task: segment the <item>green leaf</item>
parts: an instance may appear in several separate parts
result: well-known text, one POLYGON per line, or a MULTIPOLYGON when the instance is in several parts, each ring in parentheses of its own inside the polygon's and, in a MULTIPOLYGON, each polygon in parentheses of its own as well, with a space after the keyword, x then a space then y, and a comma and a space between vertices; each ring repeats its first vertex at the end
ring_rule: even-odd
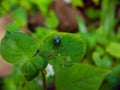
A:
POLYGON ((15 31, 17 31, 21 29, 22 28, 18 23, 12 22, 14 23, 11 23, 6 26, 6 30, 10 32, 15 31))
POLYGON ((95 50, 96 48, 96 50, 100 55, 104 55, 105 53, 105 52, 104 48, 100 46, 96 46, 95 50))
POLYGON ((30 0, 23 0, 25 1, 22 0, 18 2, 20 3, 20 5, 24 7, 28 10, 30 10, 32 7, 32 3, 31 5, 30 0))
POLYGON ((29 82, 25 85, 24 90, 42 90, 42 89, 39 84, 38 81, 32 80, 34 81, 29 82))
POLYGON ((39 54, 43 59, 44 60, 43 69, 45 69, 47 67, 48 63, 48 58, 43 54, 45 53, 39 53, 39 54))
POLYGON ((108 45, 109 41, 108 38, 107 38, 104 36, 97 33, 95 34, 94 32, 94 37, 93 38, 97 40, 95 41, 101 45, 105 46, 108 45))
MULTIPOLYGON (((114 88, 118 85, 119 85, 120 81, 120 64, 119 64, 113 68, 112 72, 107 75, 107 80, 111 87, 112 86, 114 88)), ((113 89, 113 90, 117 90, 118 89, 113 89)))
POLYGON ((24 76, 27 81, 31 81, 32 80, 39 74, 40 70, 44 69, 43 68, 44 63, 43 58, 39 56, 34 56, 36 57, 33 57, 24 64, 23 65, 21 70, 24 76))
POLYGON ((106 51, 111 55, 114 57, 119 58, 120 58, 120 43, 116 43, 112 42, 113 43, 110 43, 107 47, 106 51))
POLYGON ((36 31, 34 35, 40 39, 40 40, 45 36, 48 34, 50 34, 58 31, 54 30, 51 30, 47 28, 42 27, 38 27, 36 30, 36 31))
POLYGON ((85 48, 85 44, 84 42, 80 36, 81 35, 66 33, 53 33, 48 35, 40 41, 42 42, 41 44, 40 51, 43 52, 44 52, 44 53, 48 58, 50 63, 56 65, 58 64, 56 63, 62 63, 62 65, 63 67, 65 63, 71 63, 71 64, 73 63, 80 62, 82 59, 85 53, 86 47, 85 48), (56 37, 58 37, 62 40, 61 41, 60 45, 56 46, 58 45, 55 45, 55 41, 56 37))
POLYGON ((98 90, 104 79, 107 73, 107 71, 105 70, 103 70, 99 68, 97 68, 87 64, 74 64, 72 67, 68 68, 62 68, 56 72, 56 76, 55 80, 56 86, 56 90, 98 90))
POLYGON ((92 7, 85 10, 85 15, 90 19, 96 19, 100 17, 100 10, 98 9, 96 9, 92 7))
POLYGON ((52 11, 50 11, 48 17, 46 17, 45 21, 45 25, 46 27, 54 29, 57 28, 58 24, 59 26, 59 21, 54 12, 52 11))
POLYGON ((116 1, 118 0, 110 0, 112 1, 107 0, 103 0, 101 4, 101 17, 100 21, 101 19, 100 23, 102 27, 103 25, 104 31, 104 35, 106 36, 110 36, 112 32, 114 27, 115 17, 115 11, 116 1))
POLYGON ((12 2, 7 1, 4 1, 0 2, 1 7, 0 8, 0 15, 4 15, 8 13, 9 12, 11 8, 10 3, 12 2), (6 13, 6 11, 7 11, 7 12, 6 13))
POLYGON ((12 72, 10 76, 5 78, 4 77, 3 83, 4 81, 5 89, 8 90, 19 90, 17 89, 24 86, 22 85, 26 82, 22 75, 22 73, 20 71, 21 65, 19 64, 17 64, 12 67, 12 72))
POLYGON ((38 45, 35 40, 26 34, 19 32, 7 32, 1 43, 0 49, 1 53, 1 56, 8 62, 14 64, 19 63, 23 61, 28 59, 30 57, 34 55, 38 48, 38 45))
POLYGON ((30 0, 33 4, 37 5, 38 9, 41 11, 42 15, 46 16, 46 15, 48 11, 49 5, 54 1, 52 0, 30 0))
POLYGON ((101 58, 100 54, 98 52, 95 52, 93 53, 93 56, 92 56, 93 60, 96 66, 98 66, 98 67, 102 67, 102 68, 111 68, 112 67, 112 61, 111 58, 107 56, 102 56, 101 58), (103 58, 102 58, 103 57, 103 58))
POLYGON ((83 0, 72 0, 72 6, 75 7, 83 7, 84 5, 84 4, 83 0))
POLYGON ((97 6, 100 2, 100 0, 92 0, 97 6))
POLYGON ((103 83, 99 90, 113 90, 113 89, 109 83, 103 83))
POLYGON ((118 27, 117 36, 117 37, 120 42, 120 26, 118 27))
POLYGON ((82 18, 81 17, 77 17, 77 19, 79 30, 80 33, 87 33, 87 28, 82 18))
POLYGON ((15 9, 12 14, 13 17, 12 17, 15 22, 20 26, 24 27, 27 23, 27 15, 25 10, 23 9, 25 8, 19 7, 15 9))

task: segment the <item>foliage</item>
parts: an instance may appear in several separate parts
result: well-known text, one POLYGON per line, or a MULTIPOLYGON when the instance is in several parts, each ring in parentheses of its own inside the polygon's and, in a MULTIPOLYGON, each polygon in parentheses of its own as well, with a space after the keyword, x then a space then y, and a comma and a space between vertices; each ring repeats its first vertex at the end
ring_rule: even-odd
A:
POLYGON ((0 51, 1 49, 1 54, 4 59, 13 64, 20 63, 21 61, 28 60, 34 55, 38 48, 38 46, 35 40, 30 37, 27 35, 23 33, 17 32, 7 32, 6 35, 2 41, 0 51), (19 53, 16 53, 17 52, 19 53))
POLYGON ((69 65, 70 64, 76 63, 81 61, 85 53, 85 44, 81 37, 78 35, 71 34, 65 33, 55 33, 51 34, 43 38, 40 48, 40 50, 44 52, 44 55, 45 53, 48 57, 49 56, 50 63, 54 65, 60 64, 60 67, 69 65), (59 36, 61 38, 61 42, 60 46, 57 46, 53 44, 56 43, 52 40, 56 39, 56 36, 59 36), (55 59, 59 58, 58 61, 55 59), (79 51, 76 50, 81 50, 79 51), (77 45, 79 46, 76 46, 77 45))
POLYGON ((87 90, 89 89, 94 90, 98 90, 101 84, 107 73, 105 73, 107 72, 103 70, 98 68, 94 68, 93 66, 85 64, 76 64, 71 67, 69 68, 61 68, 56 74, 56 86, 57 90, 80 90, 78 89, 83 90, 87 90), (63 81, 65 82, 62 82, 63 81))
MULTIPOLYGON (((14 68, 13 73, 11 76, 4 79, 4 84, 7 85, 3 88, 6 90, 41 90, 45 90, 46 88, 45 84, 50 82, 53 80, 55 83, 56 90, 89 90, 87 89, 94 90, 116 90, 117 87, 119 87, 120 77, 119 72, 120 74, 120 46, 120 27, 116 30, 114 30, 115 25, 119 22, 120 18, 118 17, 115 18, 115 6, 120 3, 116 0, 109 2, 109 0, 101 0, 101 9, 96 9, 92 7, 88 8, 84 13, 88 19, 94 22, 87 24, 83 21, 85 20, 78 15, 76 19, 78 24, 79 32, 74 34, 62 32, 57 32, 57 28, 59 24, 59 20, 53 11, 49 10, 48 9, 53 0, 20 0, 22 1, 14 0, 1 0, 0 15, 5 15, 7 10, 9 12, 13 19, 12 23, 8 24, 6 28, 6 33, 1 43, 0 48, 0 53, 3 58, 9 63, 14 64, 14 68), (28 20, 28 14, 32 14, 38 10, 40 10, 45 19, 44 27, 37 27, 35 33, 31 33, 31 35, 26 34, 18 31, 19 30, 26 27, 28 20), (45 77, 48 72, 45 70, 48 65, 49 64, 53 65, 53 68, 56 75, 46 78, 45 77), (97 22, 97 27, 95 26, 97 22)), ((84 7, 84 0, 72 0, 72 5, 74 8, 79 6, 80 7, 84 7)), ((100 0, 91 0, 97 5, 99 4, 100 0)))
MULTIPOLYGON (((19 63, 22 65, 21 68, 21 72, 24 76, 27 81, 30 81, 37 77, 40 71, 42 72, 46 67, 46 62, 47 64, 51 62, 52 62, 51 64, 56 67, 56 66, 59 67, 59 63, 61 63, 64 65, 70 64, 71 65, 73 64, 81 61, 85 53, 85 45, 83 41, 78 34, 78 36, 77 36, 73 34, 67 33, 57 33, 59 32, 49 34, 45 37, 39 43, 34 40, 34 39, 27 35, 23 33, 19 32, 7 32, 1 43, 0 50, 1 50, 1 54, 4 59, 10 63, 14 64, 19 63), (62 41, 60 46, 55 46, 55 42, 54 41, 55 35, 60 36, 62 41), (45 58, 50 59, 48 63, 45 58), (59 58, 59 54, 60 55, 63 57, 60 59, 59 58), (74 51, 75 49, 76 53, 72 52, 73 49, 74 51), (51 55, 51 59, 47 57, 51 55), (55 55, 51 52, 54 52, 55 50, 55 55), (77 43, 80 46, 76 46, 77 43), (74 47, 72 48, 72 50, 70 46, 74 47), (38 48, 40 50, 37 52, 38 48), (62 60, 62 62, 60 61, 59 60, 62 60), (57 57, 58 59, 56 59, 57 57), (56 62, 54 62, 55 60, 56 62), (56 63, 57 61, 58 63, 56 63), (80 51, 82 52, 79 52, 80 51)), ((57 71, 57 68, 56 69, 57 71)))

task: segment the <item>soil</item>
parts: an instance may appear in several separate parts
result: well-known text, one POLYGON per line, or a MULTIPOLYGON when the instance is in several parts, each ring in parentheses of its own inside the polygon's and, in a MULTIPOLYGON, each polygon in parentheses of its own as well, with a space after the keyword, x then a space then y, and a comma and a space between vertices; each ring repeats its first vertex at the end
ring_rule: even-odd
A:
MULTIPOLYGON (((0 57, 0 77, 2 77, 10 75, 12 69, 12 65, 8 63, 4 60, 3 60, 1 56, 0 57)), ((4 37, 5 31, 5 27, 11 20, 9 14, 8 16, 2 17, 0 19, 0 43, 2 39, 4 37)))

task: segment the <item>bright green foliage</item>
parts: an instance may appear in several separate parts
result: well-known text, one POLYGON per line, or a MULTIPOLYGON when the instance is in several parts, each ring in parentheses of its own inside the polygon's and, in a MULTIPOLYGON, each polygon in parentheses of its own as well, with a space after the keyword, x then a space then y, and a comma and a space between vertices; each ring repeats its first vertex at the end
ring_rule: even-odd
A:
POLYGON ((105 56, 102 58, 99 53, 95 52, 93 54, 93 60, 96 66, 106 68, 111 68, 112 66, 112 61, 110 57, 106 56, 105 56))
POLYGON ((102 5, 101 14, 101 26, 105 27, 104 28, 104 32, 105 36, 110 36, 112 32, 114 26, 115 18, 115 9, 116 1, 118 0, 110 0, 112 1, 106 0, 102 0, 102 4, 100 5, 102 5))
POLYGON ((97 5, 98 5, 100 1, 101 0, 91 0, 97 5))
POLYGON ((21 6, 28 10, 32 9, 32 5, 30 1, 31 0, 20 0, 19 2, 21 6))
POLYGON ((22 28, 17 22, 13 22, 9 24, 6 26, 6 31, 11 31, 9 32, 16 31, 17 31, 21 29, 22 28))
POLYGON ((36 31, 33 35, 40 39, 40 40, 45 36, 48 34, 50 34, 58 31, 54 30, 53 30, 43 27, 38 27, 36 30, 36 31))
POLYGON ((77 17, 77 19, 79 30, 80 33, 87 33, 87 28, 82 18, 81 17, 77 17))
MULTIPOLYGON (((0 9, 0 15, 4 15, 9 13, 7 12, 14 11, 12 10, 16 7, 21 7, 21 6, 30 11, 31 10, 35 10, 32 8, 35 8, 34 4, 35 5, 37 6, 37 10, 38 9, 41 11, 42 15, 46 16, 48 11, 48 9, 50 5, 53 1, 54 0, 23 0, 25 1, 21 0, 19 1, 17 0, 2 0, 0 3, 1 4, 0 9)), ((19 13, 20 15, 20 12, 19 13)))
POLYGON ((15 31, 19 30, 24 27, 25 27, 25 26, 27 23, 27 15, 24 9, 25 8, 19 7, 13 11, 12 16, 12 17, 14 21, 6 26, 6 30, 9 31, 15 31))
POLYGON ((39 73, 39 71, 43 69, 44 62, 43 58, 39 56, 34 56, 36 57, 33 57, 25 63, 22 67, 22 72, 25 77, 26 80, 29 81, 33 80, 39 73))
POLYGON ((13 70, 11 75, 8 77, 4 78, 4 86, 3 86, 5 90, 23 90, 22 87, 23 89, 23 84, 25 83, 25 79, 24 79, 22 74, 20 70, 21 67, 22 66, 17 64, 13 66, 13 70), (18 88, 19 86, 19 89, 18 88))
POLYGON ((95 41, 101 45, 105 46, 108 45, 109 41, 109 39, 104 36, 97 33, 94 33, 93 37, 95 37, 93 38, 97 40, 95 41))
POLYGON ((34 81, 29 82, 25 85, 24 90, 42 90, 37 80, 32 80, 34 81))
POLYGON ((100 17, 100 10, 95 9, 91 7, 92 8, 88 8, 85 12, 85 15, 90 19, 96 19, 100 17))
POLYGON ((107 73, 106 70, 104 70, 94 67, 90 65, 84 64, 76 64, 71 67, 69 68, 62 68, 56 72, 56 90, 99 90, 99 88, 105 77, 107 73))
POLYGON ((105 53, 105 52, 104 48, 100 46, 96 46, 96 50, 99 54, 100 55, 104 55, 105 53))
POLYGON ((117 37, 120 42, 120 25, 118 29, 117 36, 117 37))
POLYGON ((17 22, 18 22, 19 25, 24 26, 27 22, 27 15, 24 8, 20 7, 19 7, 15 9, 12 14, 12 18, 17 22))
POLYGON ((0 53, 3 58, 8 62, 17 65, 13 68, 16 69, 10 77, 4 79, 5 90, 41 90, 41 86, 37 84, 43 79, 40 75, 46 74, 45 69, 48 63, 52 64, 55 72, 55 76, 48 77, 46 81, 48 85, 52 80, 55 77, 56 90, 116 90, 116 89, 120 82, 120 51, 120 26, 117 30, 117 26, 120 19, 119 16, 117 17, 118 12, 116 10, 117 2, 119 5, 119 0, 92 0, 93 3, 98 6, 101 4, 100 8, 94 8, 94 6, 86 8, 86 1, 82 0, 71 0, 71 5, 74 7, 80 7, 80 13, 81 11, 81 7, 86 10, 81 13, 87 18, 83 19, 81 17, 77 17, 77 21, 80 35, 76 34, 64 33, 60 33, 55 31, 59 24, 59 21, 56 16, 54 12, 49 7, 54 0, 0 0, 0 15, 10 14, 12 18, 12 23, 8 24, 6 28, 7 32, 1 43, 0 49, 0 53), (22 33, 17 32, 13 32, 25 27, 27 23, 27 16, 35 15, 38 9, 44 18, 44 27, 37 28, 35 33, 32 34, 37 40, 40 45, 38 46, 35 40, 27 35, 22 33), (55 44, 55 40, 59 37, 61 42, 59 44, 55 44), (111 72, 106 76, 107 72, 103 69, 109 69, 111 72), (45 73, 39 74, 41 70, 45 73), (84 20, 89 22, 86 24, 84 20), (79 62, 81 64, 75 64, 79 62), (86 50, 86 55, 84 55, 86 50), (25 78, 27 81, 26 83, 25 78))
POLYGON ((64 67, 65 63, 73 64, 71 63, 76 63, 81 61, 85 53, 85 44, 81 37, 79 36, 81 35, 66 33, 54 33, 49 35, 48 35, 44 38, 43 38, 40 49, 41 52, 45 52, 44 53, 48 58, 50 63, 55 64, 53 65, 58 65, 56 64, 61 63, 62 67, 63 65, 64 67), (55 44, 55 40, 57 36, 58 37, 61 38, 61 42, 60 45, 56 46, 55 44))
POLYGON ((44 16, 46 16, 48 9, 49 5, 51 4, 53 0, 29 0, 34 4, 36 4, 38 8, 44 16))
POLYGON ((57 28, 58 24, 59 24, 59 20, 58 19, 53 11, 50 11, 48 16, 47 17, 45 21, 45 26, 48 28, 53 29, 57 28))
POLYGON ((111 55, 114 57, 119 58, 120 58, 120 43, 116 43, 112 42, 113 43, 110 43, 107 47, 106 51, 111 55))
POLYGON ((84 4, 83 0, 72 0, 72 6, 75 7, 83 7, 84 5, 84 4))
POLYGON ((0 3, 0 17, 2 14, 2 16, 11 11, 12 8, 15 7, 18 2, 17 1, 19 0, 1 0, 0 3))
POLYGON ((14 64, 19 63, 23 61, 28 59, 34 55, 38 48, 38 45, 34 39, 27 35, 23 33, 17 32, 7 32, 1 43, 1 44, 0 48, 2 57, 8 62, 14 64))

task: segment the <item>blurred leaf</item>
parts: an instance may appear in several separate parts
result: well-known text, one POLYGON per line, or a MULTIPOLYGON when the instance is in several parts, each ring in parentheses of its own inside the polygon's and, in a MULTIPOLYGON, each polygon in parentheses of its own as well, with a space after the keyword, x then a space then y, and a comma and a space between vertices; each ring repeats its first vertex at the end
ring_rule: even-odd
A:
POLYGON ((43 65, 43 69, 45 69, 48 65, 48 59, 43 52, 40 52, 39 55, 40 56, 42 57, 44 61, 43 65))
POLYGON ((104 55, 105 53, 105 52, 104 48, 100 46, 96 46, 96 50, 99 54, 100 55, 104 55))
POLYGON ((117 37, 120 42, 120 25, 118 29, 117 36, 117 37))
POLYGON ((85 24, 83 19, 82 18, 78 16, 77 19, 79 30, 80 33, 87 33, 87 28, 85 24))
POLYGON ((24 90, 42 90, 42 89, 38 82, 34 80, 30 82, 29 82, 25 85, 24 90))
POLYGON ((84 5, 84 4, 83 0, 72 0, 72 6, 77 7, 83 7, 84 5))
POLYGON ((107 52, 114 57, 119 58, 120 58, 120 43, 115 43, 113 42, 109 44, 106 49, 107 52))
POLYGON ((62 68, 56 72, 56 80, 55 78, 56 82, 55 80, 56 86, 56 90, 98 90, 104 79, 107 73, 106 71, 92 66, 91 65, 83 64, 74 64, 72 67, 68 68, 62 68))
POLYGON ((17 31, 21 29, 22 29, 21 25, 17 24, 19 23, 14 22, 12 23, 11 23, 6 26, 6 30, 10 32, 17 31))
POLYGON ((49 5, 54 1, 52 0, 30 0, 33 4, 37 5, 38 9, 41 11, 42 15, 46 16, 46 15, 48 11, 49 5))
MULTIPOLYGON (((118 64, 116 67, 115 66, 111 73, 108 74, 108 76, 107 76, 107 81, 108 81, 108 83, 113 87, 113 90, 118 90, 118 89, 114 89, 117 88, 118 85, 120 84, 120 64, 118 64)), ((119 88, 119 87, 118 88, 119 88)))
POLYGON ((99 90, 113 90, 111 85, 108 83, 103 83, 100 88, 99 90))
POLYGON ((50 34, 58 31, 54 30, 53 30, 43 27, 38 27, 36 30, 35 34, 34 35, 40 39, 41 39, 47 35, 48 34, 50 34))
POLYGON ((22 72, 26 80, 29 81, 33 80, 39 73, 41 69, 42 71, 44 63, 44 62, 42 57, 38 56, 34 56, 36 57, 33 57, 24 64, 23 64, 22 68, 22 72))
POLYGON ((99 43, 99 44, 104 46, 108 45, 109 41, 108 38, 105 37, 105 36, 95 33, 94 32, 94 36, 93 36, 95 40, 96 38, 96 42, 99 43))
POLYGON ((29 10, 32 8, 32 4, 31 4, 30 0, 20 0, 20 5, 24 7, 29 10))
POLYGON ((99 9, 95 9, 91 7, 91 8, 86 9, 85 11, 85 15, 90 19, 95 19, 99 18, 100 14, 100 10, 99 9))
POLYGON ((3 16, 9 14, 13 8, 15 8, 18 3, 18 0, 0 0, 0 16, 3 16))
POLYGON ((50 60, 48 61, 52 64, 55 64, 56 66, 55 62, 61 63, 59 62, 63 63, 62 67, 63 66, 64 67, 64 63, 71 63, 71 64, 73 63, 80 62, 82 59, 85 53, 85 48, 86 50, 85 44, 81 37, 80 36, 76 34, 64 33, 53 33, 49 35, 48 35, 44 38, 43 38, 40 49, 41 52, 44 52, 45 55, 49 57, 50 60), (55 43, 56 36, 57 37, 61 38, 61 42, 60 45, 56 46, 58 45, 55 45, 56 41, 55 43))
POLYGON ((101 0, 91 0, 97 5, 98 5, 100 1, 101 0))
POLYGON ((111 68, 112 67, 112 63, 111 59, 107 56, 104 56, 102 59, 99 53, 95 52, 94 52, 92 57, 94 62, 96 66, 106 68, 111 68))
POLYGON ((25 80, 22 76, 21 72, 20 71, 21 65, 15 64, 17 65, 15 65, 11 68, 13 69, 11 75, 9 77, 5 77, 4 80, 4 90, 19 90, 21 86, 22 88, 23 86, 23 85, 26 81, 25 80))
POLYGON ((12 17, 15 22, 19 25, 23 27, 27 24, 27 15, 25 10, 23 9, 25 8, 19 7, 15 9, 12 14, 13 17, 12 17))
POLYGON ((13 64, 20 63, 23 61, 28 59, 28 58, 33 56, 37 50, 38 48, 38 46, 35 40, 29 36, 23 33, 17 32, 7 32, 1 43, 0 49, 2 57, 8 62, 13 64))
POLYGON ((93 49, 96 45, 96 38, 93 37, 95 36, 89 33, 88 33, 84 34, 86 33, 81 33, 81 35, 87 44, 90 49, 93 49))
POLYGON ((102 8, 101 11, 101 26, 105 27, 104 28, 104 32, 105 36, 109 36, 111 33, 114 27, 115 17, 115 10, 116 0, 110 0, 112 1, 106 0, 102 0, 101 7, 102 8))
POLYGON ((4 84, 4 90, 17 90, 17 87, 13 80, 13 78, 7 77, 5 79, 4 77, 4 82, 5 86, 4 84))
POLYGON ((102 59, 103 63, 103 66, 106 68, 112 68, 113 62, 112 63, 112 58, 110 56, 106 55, 104 55, 102 59))
POLYGON ((45 26, 48 28, 53 29, 57 28, 58 24, 59 26, 59 21, 54 12, 52 11, 50 11, 48 17, 46 17, 45 22, 45 26))
POLYGON ((6 14, 10 11, 11 7, 10 2, 5 0, 3 1, 2 1, 0 5, 0 10, 1 8, 0 13, 2 11, 5 15, 6 14))

